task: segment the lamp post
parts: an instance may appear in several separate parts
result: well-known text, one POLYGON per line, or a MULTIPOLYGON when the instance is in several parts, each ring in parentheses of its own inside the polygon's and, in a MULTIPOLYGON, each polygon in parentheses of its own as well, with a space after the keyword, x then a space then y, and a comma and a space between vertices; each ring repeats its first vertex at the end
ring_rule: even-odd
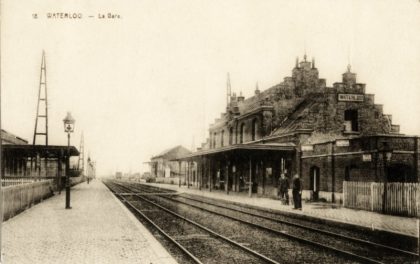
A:
POLYGON ((68 140, 67 152, 66 171, 66 194, 65 209, 71 209, 70 202, 70 180, 69 176, 70 154, 70 135, 74 130, 75 119, 72 117, 70 111, 69 113, 68 111, 66 116, 63 120, 64 126, 64 130, 67 134, 68 140))
POLYGON ((388 172, 388 165, 391 160, 393 152, 392 148, 389 146, 387 142, 383 142, 382 155, 383 159, 384 171, 384 185, 382 205, 382 213, 386 214, 385 213, 386 209, 387 193, 388 172))

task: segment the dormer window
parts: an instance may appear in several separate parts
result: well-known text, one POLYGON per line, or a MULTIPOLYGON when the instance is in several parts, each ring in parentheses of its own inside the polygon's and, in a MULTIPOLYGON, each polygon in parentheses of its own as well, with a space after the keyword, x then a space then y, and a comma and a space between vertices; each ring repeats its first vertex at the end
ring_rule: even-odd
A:
POLYGON ((358 130, 358 111, 356 110, 345 110, 344 115, 344 120, 345 132, 357 132, 358 130))

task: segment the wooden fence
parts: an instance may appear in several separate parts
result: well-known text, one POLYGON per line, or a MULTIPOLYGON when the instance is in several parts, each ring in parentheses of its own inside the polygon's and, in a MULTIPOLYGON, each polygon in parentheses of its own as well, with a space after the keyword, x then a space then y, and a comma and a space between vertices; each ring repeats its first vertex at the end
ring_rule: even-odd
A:
POLYGON ((43 180, 29 183, 25 183, 17 185, 10 185, 2 188, 3 208, 3 216, 5 220, 12 217, 22 211, 36 203, 41 201, 46 198, 52 195, 52 180, 43 180))
POLYGON ((420 183, 398 183, 394 182, 386 184, 386 195, 384 200, 384 183, 374 182, 351 182, 343 181, 343 204, 345 207, 379 212, 383 212, 387 214, 391 214, 407 216, 419 216, 420 210, 420 183), (385 199, 385 206, 382 205, 385 199))

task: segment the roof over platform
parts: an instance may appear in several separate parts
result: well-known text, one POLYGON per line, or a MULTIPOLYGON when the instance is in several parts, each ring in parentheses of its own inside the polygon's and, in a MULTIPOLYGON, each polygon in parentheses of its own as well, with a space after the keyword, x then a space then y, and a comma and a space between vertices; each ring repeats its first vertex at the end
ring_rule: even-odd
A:
POLYGON ((293 143, 268 143, 266 144, 260 143, 256 144, 237 144, 219 148, 213 149, 209 149, 195 152, 172 160, 187 160, 196 157, 211 155, 231 152, 234 151, 248 150, 255 151, 275 151, 290 152, 294 152, 296 145, 293 143))
MULTIPOLYGON (((38 154, 43 157, 47 156, 52 158, 55 157, 59 157, 62 153, 62 155, 66 155, 68 150, 68 146, 51 145, 45 146, 47 145, 29 145, 31 144, 24 145, 6 144, 2 146, 6 154, 11 153, 19 155, 31 157, 31 156, 35 156, 38 154)), ((70 156, 78 156, 79 152, 76 147, 70 146, 69 150, 70 152, 70 156)))

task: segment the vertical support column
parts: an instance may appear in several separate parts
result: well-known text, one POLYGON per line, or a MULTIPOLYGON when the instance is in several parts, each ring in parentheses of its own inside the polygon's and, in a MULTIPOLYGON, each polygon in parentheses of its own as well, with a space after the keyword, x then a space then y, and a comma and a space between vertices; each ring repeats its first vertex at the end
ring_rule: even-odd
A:
POLYGON ((181 169, 182 165, 182 161, 178 161, 178 166, 179 164, 178 169, 179 176, 178 179, 179 179, 178 182, 179 187, 181 187, 181 174, 182 170, 181 169))
POLYGON ((252 160, 250 156, 249 161, 249 197, 253 196, 252 195, 252 160))
MULTIPOLYGON (((265 181, 266 175, 266 171, 265 164, 264 160, 261 160, 261 178, 262 190, 262 194, 265 195, 265 187, 266 183, 265 181)), ((265 159, 265 154, 264 157, 265 159)))
MULTIPOLYGON (((41 177, 41 171, 42 163, 40 154, 37 154, 37 167, 38 165, 37 172, 37 180, 40 181, 41 177)), ((70 168, 66 168, 66 169, 67 174, 70 168)), ((65 166, 70 166, 68 162, 68 165, 65 166)))
POLYGON ((226 193, 229 194, 229 174, 230 166, 230 162, 228 159, 226 169, 226 193))
POLYGON ((414 137, 414 172, 414 177, 416 178, 412 179, 416 181, 416 182, 420 182, 419 173, 419 161, 420 163, 419 156, 419 147, 418 136, 414 137))
POLYGON ((12 176, 16 176, 16 170, 15 161, 15 157, 12 157, 12 176))
POLYGON ((33 157, 31 154, 30 161, 30 175, 32 178, 33 174, 33 157))
POLYGON ((7 158, 8 158, 6 154, 3 151, 1 154, 0 152, 1 162, 0 160, 1 164, 1 174, 0 178, 4 178, 5 176, 5 172, 6 172, 5 168, 7 164, 7 158))
POLYGON ((299 165, 298 169, 299 168, 298 174, 299 172, 299 176, 302 180, 302 170, 303 172, 302 167, 303 163, 302 158, 302 154, 303 154, 301 150, 299 150, 298 155, 299 165))
POLYGON ((45 173, 44 177, 47 178, 48 176, 48 153, 45 153, 45 159, 44 157, 45 163, 45 173))
POLYGON ((302 157, 301 159, 302 155, 301 146, 300 146, 296 148, 295 159, 295 165, 292 169, 292 175, 297 174, 295 173, 299 174, 300 177, 302 177, 302 157))
MULTIPOLYGON (((255 167, 253 171, 254 173, 254 180, 258 183, 259 178, 260 174, 260 170, 259 166, 258 157, 255 162, 255 167)), ((257 194, 258 192, 258 187, 257 189, 257 194)))
POLYGON ((212 165, 213 167, 213 163, 210 157, 209 160, 209 189, 210 193, 212 191, 213 175, 213 170, 212 165))
POLYGON ((23 161, 24 165, 24 175, 25 177, 28 176, 27 171, 27 157, 25 157, 23 161))
POLYGON ((187 170, 186 176, 186 180, 187 188, 189 188, 190 174, 191 170, 190 166, 191 168, 191 163, 188 159, 187 161, 187 166, 186 170, 187 170))
POLYGON ((197 163, 197 176, 199 177, 198 180, 198 188, 201 192, 201 188, 203 185, 203 158, 201 157, 199 158, 200 162, 197 163), (198 168, 200 168, 200 174, 198 174, 198 168))
POLYGON ((375 147, 376 149, 374 155, 374 159, 375 165, 374 163, 375 169, 375 182, 379 182, 378 171, 379 154, 378 139, 378 137, 375 137, 375 147))
POLYGON ((237 191, 236 188, 236 168, 237 170, 236 165, 235 158, 234 158, 231 165, 232 171, 232 191, 236 192, 237 191), (232 169, 235 167, 235 170, 232 169))
POLYGON ((62 171, 61 162, 61 155, 59 155, 57 159, 57 170, 56 181, 56 185, 57 191, 61 192, 60 187, 60 180, 62 171))
POLYGON ((335 201, 335 142, 331 142, 331 167, 332 171, 331 171, 332 189, 332 195, 331 200, 332 198, 332 203, 336 202, 335 201))
POLYGON ((21 173, 22 177, 25 177, 25 170, 26 172, 25 168, 26 164, 24 162, 24 158, 22 157, 20 157, 20 161, 21 173))
POLYGON ((64 154, 63 156, 63 151, 61 148, 60 153, 59 160, 60 172, 58 184, 59 184, 59 194, 61 194, 62 186, 62 166, 64 154))

